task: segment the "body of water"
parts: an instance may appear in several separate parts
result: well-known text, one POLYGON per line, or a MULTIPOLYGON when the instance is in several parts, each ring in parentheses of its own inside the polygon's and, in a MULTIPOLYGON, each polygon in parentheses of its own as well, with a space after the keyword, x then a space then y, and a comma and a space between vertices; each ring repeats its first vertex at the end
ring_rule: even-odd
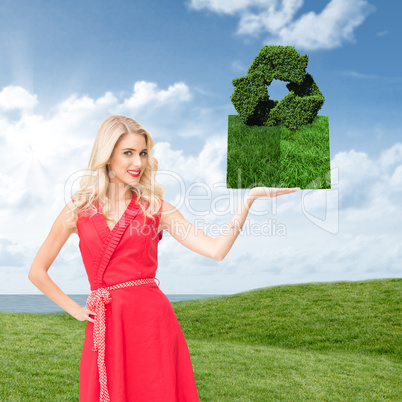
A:
MULTIPOLYGON (((0 295, 0 311, 15 312, 38 313, 60 312, 65 311, 44 295, 11 294, 9 295, 0 295)), ((181 295, 166 295, 170 302, 198 299, 202 298, 219 296, 221 295, 203 294, 185 294, 181 295)), ((72 299, 82 306, 85 306, 88 296, 84 294, 77 294, 75 295, 69 295, 72 299)))

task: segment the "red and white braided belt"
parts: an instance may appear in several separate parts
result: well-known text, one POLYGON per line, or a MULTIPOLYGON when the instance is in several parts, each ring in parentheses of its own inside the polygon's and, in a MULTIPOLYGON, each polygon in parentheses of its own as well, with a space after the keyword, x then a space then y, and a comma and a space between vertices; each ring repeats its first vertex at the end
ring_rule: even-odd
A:
POLYGON ((98 364, 100 388, 100 402, 109 402, 110 400, 107 384, 107 376, 105 362, 105 335, 106 327, 105 318, 106 304, 109 304, 112 300, 109 291, 129 287, 152 283, 158 282, 158 287, 160 283, 157 278, 148 278, 142 279, 134 280, 106 287, 99 288, 91 292, 86 303, 86 307, 90 310, 96 313, 93 331, 93 344, 92 351, 98 351, 97 365, 98 364))

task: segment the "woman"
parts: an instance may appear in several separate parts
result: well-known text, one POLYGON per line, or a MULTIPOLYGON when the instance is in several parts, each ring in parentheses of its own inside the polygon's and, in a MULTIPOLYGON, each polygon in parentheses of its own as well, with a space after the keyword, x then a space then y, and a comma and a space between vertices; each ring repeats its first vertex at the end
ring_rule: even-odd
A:
POLYGON ((87 322, 80 366, 80 401, 165 401, 199 401, 188 348, 171 304, 156 284, 157 250, 164 229, 184 246, 202 255, 220 261, 226 256, 240 232, 253 201, 260 197, 273 197, 299 190, 290 189, 252 188, 245 197, 236 214, 217 238, 212 238, 186 220, 174 206, 163 200, 163 186, 155 180, 158 162, 150 153, 155 143, 146 130, 133 119, 118 115, 105 118, 98 131, 88 165, 88 174, 83 176, 78 190, 56 219, 48 236, 40 248, 30 269, 29 278, 43 293, 78 320, 87 322), (71 233, 79 234, 79 246, 91 288, 91 293, 84 308, 65 294, 50 278, 47 272, 71 233))

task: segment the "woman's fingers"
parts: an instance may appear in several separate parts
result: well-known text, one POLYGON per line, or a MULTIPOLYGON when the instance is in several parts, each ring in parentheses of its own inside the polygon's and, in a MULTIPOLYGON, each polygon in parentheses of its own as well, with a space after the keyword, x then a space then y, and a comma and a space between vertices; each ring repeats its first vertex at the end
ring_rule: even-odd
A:
POLYGON ((94 323, 96 321, 88 315, 87 318, 87 320, 94 323))
POLYGON ((96 316, 96 313, 90 310, 85 306, 86 307, 80 307, 75 314, 72 315, 79 321, 84 321, 86 320, 91 322, 95 322, 95 319, 90 316, 92 315, 96 316))
POLYGON ((284 191, 279 191, 281 192, 277 195, 289 194, 288 193, 296 192, 301 189, 299 188, 288 188, 284 189, 279 189, 284 191))
POLYGON ((91 322, 95 322, 95 320, 91 317, 89 316, 92 315, 96 315, 95 312, 90 311, 89 309, 85 308, 86 312, 86 319, 91 322))
POLYGON ((85 307, 85 310, 87 314, 87 320, 91 322, 95 322, 95 320, 91 317, 90 316, 90 315, 94 315, 95 317, 96 313, 92 311, 85 307))
POLYGON ((269 197, 271 198, 299 191, 300 189, 299 187, 293 188, 280 188, 260 187, 255 187, 250 190, 249 195, 256 198, 263 197, 269 197))

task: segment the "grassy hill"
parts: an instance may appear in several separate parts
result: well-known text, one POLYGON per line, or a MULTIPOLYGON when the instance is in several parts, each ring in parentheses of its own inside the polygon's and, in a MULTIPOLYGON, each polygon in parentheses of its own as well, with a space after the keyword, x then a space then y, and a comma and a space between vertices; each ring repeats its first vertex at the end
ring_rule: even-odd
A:
MULTIPOLYGON (((401 356, 401 301, 402 279, 381 279, 355 282, 314 283, 268 287, 234 295, 172 303, 188 343, 199 393, 200 401, 267 401, 400 400, 401 356)), ((85 323, 77 321, 65 313, 39 314, 0 313, 1 366, 0 373, 0 400, 39 400, 43 401, 66 400, 78 400, 78 371, 85 323)))
POLYGON ((401 368, 401 279, 381 279, 355 282, 314 283, 269 287, 229 296, 175 303, 174 307, 188 342, 197 376, 197 383, 205 400, 255 401, 294 400, 399 400, 401 368))

